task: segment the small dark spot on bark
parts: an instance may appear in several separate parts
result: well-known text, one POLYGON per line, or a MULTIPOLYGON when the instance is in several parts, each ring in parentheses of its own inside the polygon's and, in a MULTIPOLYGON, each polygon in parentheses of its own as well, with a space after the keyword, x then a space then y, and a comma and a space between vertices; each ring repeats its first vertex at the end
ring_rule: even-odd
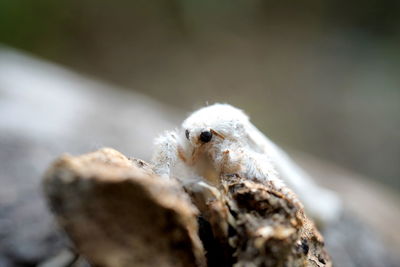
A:
POLYGON ((322 264, 326 264, 326 262, 324 258, 323 259, 321 255, 318 255, 318 261, 322 263, 322 264))
POLYGON ((302 251, 305 255, 307 255, 309 251, 309 246, 307 242, 308 241, 303 239, 300 246, 302 251))
POLYGON ((135 158, 129 157, 128 158, 129 160, 135 164, 137 164, 135 165, 139 167, 143 167, 147 164, 141 160, 135 158))

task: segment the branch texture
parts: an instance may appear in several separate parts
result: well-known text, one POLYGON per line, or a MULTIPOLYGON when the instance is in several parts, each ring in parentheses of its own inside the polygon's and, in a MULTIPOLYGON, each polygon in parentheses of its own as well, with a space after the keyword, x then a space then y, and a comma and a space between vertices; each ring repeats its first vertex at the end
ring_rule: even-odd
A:
POLYGON ((44 181, 44 190, 51 208, 60 226, 64 229, 75 245, 77 252, 88 260, 94 266, 264 266, 332 266, 331 261, 324 248, 323 239, 313 224, 305 215, 301 204, 290 190, 281 191, 274 188, 273 184, 263 184, 251 180, 251 177, 223 176, 218 187, 211 186, 203 182, 198 182, 182 185, 175 180, 158 177, 152 170, 150 165, 138 159, 129 159, 113 149, 103 149, 96 152, 77 157, 63 156, 54 163, 46 173, 44 181))

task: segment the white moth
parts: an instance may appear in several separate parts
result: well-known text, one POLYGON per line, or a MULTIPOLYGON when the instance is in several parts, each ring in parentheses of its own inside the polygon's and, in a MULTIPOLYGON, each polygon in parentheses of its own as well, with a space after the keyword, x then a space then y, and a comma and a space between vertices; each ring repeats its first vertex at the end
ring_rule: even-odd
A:
POLYGON ((204 181, 217 186, 220 175, 238 174, 242 177, 246 177, 264 182, 269 182, 274 184, 277 189, 289 187, 297 194, 303 203, 308 214, 321 223, 327 223, 337 218, 341 209, 340 200, 334 193, 315 184, 308 174, 292 161, 287 154, 257 129, 249 120, 248 116, 242 111, 228 104, 216 104, 204 107, 194 112, 182 123, 182 127, 173 131, 168 131, 156 139, 155 143, 156 147, 153 159, 155 170, 159 175, 166 177, 175 177, 183 182, 197 180, 204 181))

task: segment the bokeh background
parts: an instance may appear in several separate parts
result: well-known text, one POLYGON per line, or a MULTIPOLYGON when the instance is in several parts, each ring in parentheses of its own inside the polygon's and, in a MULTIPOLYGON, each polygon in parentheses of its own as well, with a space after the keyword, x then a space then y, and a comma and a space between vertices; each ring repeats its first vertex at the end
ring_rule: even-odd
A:
MULTIPOLYGON (((339 0, 315 1, 237 0, 225 1, 165 0, 107 1, 81 0, 59 1, 1 0, 0 6, 0 266, 28 265, 43 259, 56 238, 46 232, 51 221, 37 187, 42 173, 51 160, 62 152, 82 153, 104 146, 112 146, 127 154, 149 159, 151 139, 164 129, 174 127, 189 112, 207 103, 226 102, 244 109, 260 129, 280 145, 292 151, 301 151, 330 164, 341 166, 360 174, 355 181, 343 179, 349 174, 326 175, 325 169, 315 174, 332 178, 324 180, 327 185, 340 186, 350 199, 362 196, 359 201, 370 204, 370 210, 386 210, 391 219, 365 213, 383 229, 392 229, 388 222, 394 222, 400 213, 391 206, 400 206, 398 195, 400 188, 400 1, 393 0, 349 1, 339 0), (379 202, 377 196, 391 196, 379 202)), ((399 231, 392 230, 385 233, 395 239, 399 245, 399 231)))
POLYGON ((400 2, 395 0, 349 1, 270 1, 266 0, 200 1, 191 0, 135 1, 52 1, 2 0, 0 4, 0 42, 72 68, 77 71, 145 94, 188 111, 210 102, 222 101, 236 105, 246 110, 261 129, 279 143, 338 163, 400 189, 400 2))

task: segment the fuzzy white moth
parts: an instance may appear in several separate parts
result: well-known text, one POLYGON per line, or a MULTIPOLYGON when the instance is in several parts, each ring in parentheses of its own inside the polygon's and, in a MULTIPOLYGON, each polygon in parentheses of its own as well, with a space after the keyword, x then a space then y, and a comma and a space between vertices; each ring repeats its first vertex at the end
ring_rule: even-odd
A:
POLYGON ((308 214, 321 223, 327 223, 337 218, 341 209, 341 203, 336 194, 315 184, 308 174, 292 161, 289 156, 257 129, 249 120, 248 116, 242 111, 228 104, 216 104, 204 107, 194 112, 182 123, 182 127, 173 131, 169 131, 155 140, 156 147, 153 157, 153 162, 157 173, 161 176, 189 180, 201 180, 216 185, 221 174, 225 175, 234 174, 249 178, 273 183, 275 187, 284 189, 286 185, 295 192, 303 203, 308 214))

